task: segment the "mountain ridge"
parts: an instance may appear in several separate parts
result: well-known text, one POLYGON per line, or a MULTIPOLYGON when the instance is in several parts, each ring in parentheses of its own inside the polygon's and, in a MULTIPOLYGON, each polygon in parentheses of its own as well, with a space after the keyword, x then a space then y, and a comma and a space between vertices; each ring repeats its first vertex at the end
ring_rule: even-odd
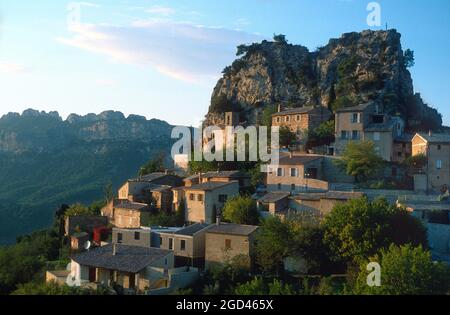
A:
POLYGON ((102 198, 104 187, 111 183, 115 189, 127 178, 135 176, 142 165, 156 155, 162 153, 169 158, 172 144, 171 134, 172 126, 166 122, 157 119, 147 120, 144 116, 130 115, 126 118, 121 112, 107 111, 100 114, 70 115, 64 121, 56 111, 48 113, 30 109, 21 114, 10 113, 0 117, 0 243, 12 243, 17 236, 47 227, 52 221, 54 210, 62 203, 69 204, 79 202, 87 204, 102 198))

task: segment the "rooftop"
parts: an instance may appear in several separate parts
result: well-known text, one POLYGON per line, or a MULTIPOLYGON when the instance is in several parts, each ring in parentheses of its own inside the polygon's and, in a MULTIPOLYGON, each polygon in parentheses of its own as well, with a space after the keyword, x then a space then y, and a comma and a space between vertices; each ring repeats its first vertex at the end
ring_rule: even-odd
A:
POLYGON ((154 262, 172 253, 171 251, 157 248, 150 248, 133 246, 129 246, 118 244, 115 245, 116 249, 115 255, 113 255, 113 245, 110 244, 105 246, 93 249, 89 251, 73 256, 72 259, 76 262, 81 265, 92 267, 131 273, 138 273, 154 262))
POLYGON ((172 189, 172 187, 167 185, 164 185, 154 184, 153 183, 148 187, 144 189, 153 192, 160 192, 172 189))
POLYGON ((206 191, 210 191, 224 187, 232 184, 236 184, 238 182, 234 181, 230 181, 232 182, 208 182, 196 185, 194 185, 190 187, 185 187, 185 190, 189 190, 206 191))
POLYGON ((431 133, 431 135, 428 133, 418 133, 418 135, 430 143, 450 143, 450 134, 439 134, 431 133))
POLYGON ((336 112, 359 112, 364 111, 374 103, 364 103, 366 104, 361 104, 356 106, 348 107, 341 108, 336 110, 336 112))
POLYGON ((148 206, 147 204, 133 202, 126 200, 116 200, 114 203, 114 207, 116 208, 134 210, 144 210, 149 207, 148 206))
POLYGON ((282 111, 276 113, 271 116, 274 117, 283 115, 296 114, 306 114, 310 112, 316 108, 317 107, 311 106, 307 106, 309 107, 301 107, 289 109, 282 111))
POLYGON ((219 234, 234 235, 247 236, 251 234, 257 230, 259 226, 244 225, 228 223, 222 223, 219 225, 217 225, 209 229, 207 233, 219 234))
POLYGON ((296 155, 288 156, 290 155, 286 156, 281 156, 279 161, 279 165, 303 165, 309 163, 313 161, 318 160, 323 158, 322 156, 312 155, 296 155))
POLYGON ((258 202, 265 203, 271 203, 279 201, 290 196, 290 193, 277 192, 273 192, 265 195, 259 199, 258 198, 258 202))
POLYGON ((155 172, 155 173, 148 174, 140 177, 138 178, 131 179, 128 181, 141 182, 151 182, 155 180, 159 179, 165 176, 167 176, 167 174, 159 172, 155 172))
POLYGON ((364 193, 360 192, 355 192, 333 191, 327 191, 329 192, 321 193, 301 193, 297 194, 291 198, 293 198, 299 200, 316 200, 325 199, 344 200, 355 199, 360 198, 364 196, 364 193))
POLYGON ((204 223, 196 223, 198 224, 194 224, 187 227, 179 230, 174 233, 175 234, 177 235, 192 236, 198 232, 202 231, 202 230, 207 228, 211 225, 204 223))
POLYGON ((247 177, 249 176, 240 171, 220 171, 216 172, 208 172, 201 176, 204 178, 234 178, 247 177))

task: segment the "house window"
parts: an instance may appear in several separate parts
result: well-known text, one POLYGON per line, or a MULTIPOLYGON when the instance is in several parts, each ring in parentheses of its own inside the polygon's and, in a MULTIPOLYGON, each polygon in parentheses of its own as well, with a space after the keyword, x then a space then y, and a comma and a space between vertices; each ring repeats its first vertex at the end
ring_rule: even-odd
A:
POLYGON ((374 141, 380 141, 381 137, 381 134, 379 132, 375 132, 373 136, 374 141))
POLYGON ((291 185, 291 190, 294 191, 296 190, 296 185, 294 184, 291 185))
POLYGON ((118 233, 117 236, 117 243, 122 243, 123 241, 123 234, 122 233, 118 233))
POLYGON ((161 247, 163 244, 163 239, 160 235, 159 237, 159 246, 161 247))
POLYGON ((297 177, 297 169, 295 168, 291 168, 290 171, 290 176, 293 177, 297 177))
POLYGON ((290 116, 286 116, 286 122, 289 122, 290 120, 290 116))
POLYGON ((353 113, 351 117, 351 122, 354 123, 359 123, 360 121, 359 117, 360 117, 359 113, 353 113))
POLYGON ((185 251, 186 247, 186 240, 181 240, 180 243, 180 249, 181 251, 185 251))
POLYGON ((441 145, 437 145, 437 150, 441 150, 441 145))
POLYGON ((190 194, 189 197, 190 200, 193 201, 195 200, 195 198, 194 194, 190 194))
POLYGON ((279 183, 277 186, 278 190, 281 190, 282 189, 282 185, 279 183))
POLYGON ((173 238, 169 238, 169 250, 173 250, 173 238))
POLYGON ((282 177, 283 175, 283 169, 282 168, 278 168, 277 171, 277 175, 278 177, 282 177))
POLYGON ((440 170, 441 168, 442 170, 442 160, 437 160, 436 163, 436 168, 440 170))
POLYGON ((354 140, 358 140, 359 138, 359 131, 355 130, 353 130, 352 133, 352 139, 354 140))
POLYGON ((278 122, 276 123, 280 123, 280 117, 277 117, 276 121, 278 122))
POLYGON ((343 130, 342 132, 341 130, 341 139, 345 140, 348 139, 348 135, 347 131, 343 130))
POLYGON ((231 249, 231 241, 230 239, 226 239, 225 242, 225 249, 227 250, 231 249))
POLYGON ((136 240, 140 240, 140 232, 135 232, 134 235, 134 239, 136 240))
POLYGON ((197 199, 199 202, 203 202, 204 199, 202 194, 198 194, 197 199))
POLYGON ((397 176, 398 172, 397 174, 397 169, 398 168, 394 167, 392 169, 392 175, 393 177, 397 177, 397 176))
POLYGON ((301 120, 301 115, 297 115, 297 121, 300 122, 301 120))
POLYGON ((227 195, 221 194, 223 195, 219 195, 219 202, 224 203, 227 201, 227 195))
POLYGON ((399 158, 400 157, 401 159, 402 155, 402 152, 398 152, 397 154, 399 158))

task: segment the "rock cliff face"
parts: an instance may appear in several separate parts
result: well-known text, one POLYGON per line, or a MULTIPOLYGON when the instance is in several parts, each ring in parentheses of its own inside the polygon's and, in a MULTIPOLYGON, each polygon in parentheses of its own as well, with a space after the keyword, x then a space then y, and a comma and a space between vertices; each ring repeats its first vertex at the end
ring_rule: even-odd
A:
POLYGON ((205 121, 208 124, 223 117, 224 112, 232 110, 241 112, 242 120, 251 123, 258 122, 261 113, 267 106, 280 104, 284 107, 299 107, 307 105, 323 106, 334 110, 339 107, 355 105, 372 101, 377 102, 392 114, 402 116, 408 123, 410 130, 429 129, 439 129, 442 124, 441 116, 436 110, 429 107, 423 102, 419 94, 414 94, 413 82, 407 66, 410 61, 401 46, 401 34, 394 30, 387 31, 364 31, 360 33, 348 33, 337 39, 331 39, 327 45, 310 53, 306 47, 289 44, 280 36, 274 42, 265 41, 261 43, 238 47, 238 53, 241 57, 223 71, 223 76, 218 82, 213 92, 210 108, 205 121))

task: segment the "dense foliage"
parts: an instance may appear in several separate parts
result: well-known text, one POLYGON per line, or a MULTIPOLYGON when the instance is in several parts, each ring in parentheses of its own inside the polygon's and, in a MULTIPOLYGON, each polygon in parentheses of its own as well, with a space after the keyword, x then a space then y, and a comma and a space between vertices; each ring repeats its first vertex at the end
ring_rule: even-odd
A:
POLYGON ((420 221, 410 215, 404 210, 399 208, 394 205, 390 205, 383 199, 379 199, 372 202, 368 201, 367 198, 360 198, 341 204, 336 205, 330 215, 326 217, 323 225, 325 230, 324 239, 325 243, 329 245, 335 259, 339 261, 350 262, 354 261, 359 262, 375 254, 380 250, 388 247, 392 244, 400 245, 405 244, 421 245, 426 246, 427 242, 426 230, 420 221))
POLYGON ((257 209, 256 201, 248 196, 238 196, 231 199, 227 200, 223 210, 223 218, 227 221, 238 224, 257 225, 259 222, 259 213, 257 209))
POLYGON ((415 247, 409 244, 402 246, 391 245, 388 249, 382 250, 381 253, 369 259, 369 262, 379 262, 381 267, 381 286, 377 286, 371 287, 366 284, 368 273, 366 270, 367 262, 361 265, 361 270, 358 276, 354 292, 360 294, 403 295, 445 295, 450 293, 450 269, 448 265, 444 263, 437 263, 433 262, 430 252, 425 250, 421 246, 415 247))
POLYGON ((353 141, 348 143, 342 155, 342 159, 337 160, 337 165, 344 169, 348 175, 354 176, 357 182, 365 182, 377 173, 383 165, 383 160, 380 158, 375 149, 375 144, 371 141, 363 141, 353 142, 353 141))

